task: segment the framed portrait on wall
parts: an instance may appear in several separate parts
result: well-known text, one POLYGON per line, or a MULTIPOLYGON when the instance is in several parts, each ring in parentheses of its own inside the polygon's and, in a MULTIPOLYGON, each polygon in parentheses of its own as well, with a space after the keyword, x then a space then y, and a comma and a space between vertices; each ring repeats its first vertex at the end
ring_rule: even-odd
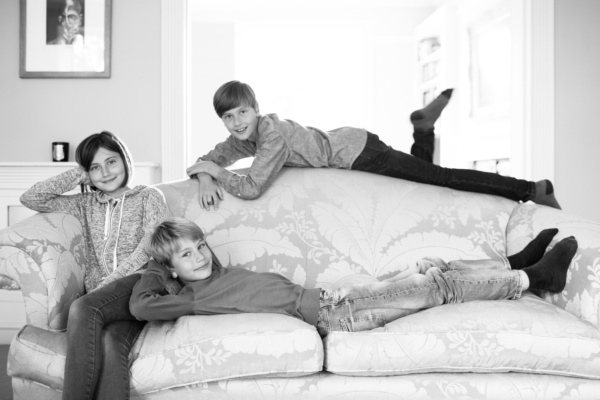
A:
POLYGON ((20 78, 110 78, 111 22, 112 0, 20 0, 20 78))

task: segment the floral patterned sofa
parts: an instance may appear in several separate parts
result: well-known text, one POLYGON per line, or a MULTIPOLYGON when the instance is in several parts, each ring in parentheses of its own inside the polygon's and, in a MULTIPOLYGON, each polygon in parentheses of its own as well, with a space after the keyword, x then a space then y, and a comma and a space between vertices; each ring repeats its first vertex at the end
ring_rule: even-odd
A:
MULTIPOLYGON (((517 252, 542 229, 555 226, 561 230, 555 240, 574 234, 580 247, 569 269, 567 286, 562 293, 540 297, 527 293, 519 301, 484 301, 438 307, 409 316, 372 331, 357 333, 334 333, 321 341, 314 327, 293 318, 272 314, 253 314, 183 317, 176 321, 147 324, 131 353, 131 393, 133 399, 596 399, 600 398, 600 225, 559 210, 516 202, 493 196, 462 192, 359 172, 342 170, 286 168, 266 193, 258 200, 246 201, 227 195, 217 212, 201 210, 197 201, 197 182, 188 180, 157 185, 164 193, 172 213, 196 221, 208 234, 208 241, 225 267, 282 273, 295 282, 310 287, 333 287, 383 279, 403 270, 423 256, 437 256, 447 259, 497 258, 517 252)), ((16 400, 60 399, 66 346, 64 332, 69 304, 83 293, 82 264, 86 261, 80 227, 75 218, 62 214, 39 214, 0 232, 0 278, 5 290, 21 289, 25 299, 27 323, 11 343, 8 365, 16 400)))

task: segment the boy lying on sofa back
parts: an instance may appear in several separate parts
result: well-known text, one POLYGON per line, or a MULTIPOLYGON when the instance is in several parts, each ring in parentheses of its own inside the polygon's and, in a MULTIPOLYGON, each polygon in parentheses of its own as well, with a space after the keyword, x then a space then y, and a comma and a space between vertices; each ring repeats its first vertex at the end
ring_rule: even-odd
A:
POLYGON ((203 232, 194 222, 181 218, 169 218, 158 225, 151 239, 148 251, 153 257, 141 278, 135 285, 130 301, 130 312, 139 320, 171 320, 186 315, 199 315, 245 313, 277 313, 295 317, 315 326, 322 337, 333 331, 361 331, 376 328, 397 319, 425 309, 446 304, 482 300, 518 299, 525 290, 560 292, 564 289, 568 267, 577 249, 577 241, 573 236, 563 239, 545 254, 545 250, 559 230, 545 229, 520 252, 503 260, 462 260, 445 262, 440 259, 420 259, 413 274, 402 273, 385 281, 332 289, 307 289, 276 273, 258 273, 243 269, 223 268, 207 245, 203 232), (180 281, 184 286, 177 294, 168 294, 165 289, 170 276, 180 281))

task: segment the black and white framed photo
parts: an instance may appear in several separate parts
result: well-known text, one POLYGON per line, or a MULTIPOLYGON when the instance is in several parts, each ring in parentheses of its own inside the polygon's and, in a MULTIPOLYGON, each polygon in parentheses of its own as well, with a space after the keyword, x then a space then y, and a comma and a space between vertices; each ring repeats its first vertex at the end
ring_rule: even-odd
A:
POLYGON ((20 78, 110 78, 111 21, 112 0, 20 0, 20 78))

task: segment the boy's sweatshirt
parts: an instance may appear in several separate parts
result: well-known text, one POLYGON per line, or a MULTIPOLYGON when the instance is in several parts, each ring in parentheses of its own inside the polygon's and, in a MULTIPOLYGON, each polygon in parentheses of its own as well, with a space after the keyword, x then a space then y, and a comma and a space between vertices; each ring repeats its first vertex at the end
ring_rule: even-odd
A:
POLYGON ((229 193, 244 199, 253 199, 261 195, 275 178, 283 166, 302 167, 323 167, 351 169, 353 163, 363 150, 367 140, 367 130, 359 128, 344 127, 325 132, 317 128, 301 125, 291 120, 280 120, 276 114, 269 114, 259 117, 256 135, 247 140, 239 140, 231 135, 207 154, 199 158, 198 161, 211 161, 223 168, 228 167, 238 160, 247 157, 254 157, 251 167, 245 175, 241 175, 222 168, 217 179, 229 193))
POLYGON ((298 318, 316 326, 318 321, 320 289, 306 289, 299 285, 293 283, 283 276, 275 273, 258 273, 242 269, 218 268, 213 261, 211 277, 186 284, 178 294, 166 294, 165 287, 171 271, 154 260, 149 260, 148 266, 135 286, 130 301, 130 312, 139 320, 172 320, 185 315, 202 315, 248 313, 278 313, 298 318))
POLYGON ((76 261, 85 266, 85 286, 86 292, 92 291, 102 283, 106 284, 137 271, 145 265, 150 258, 145 251, 145 247, 156 225, 162 221, 166 215, 166 204, 163 194, 156 188, 140 185, 129 190, 116 200, 101 191, 89 192, 72 195, 62 195, 76 188, 83 182, 87 175, 81 168, 75 168, 35 184, 21 196, 21 203, 30 209, 40 212, 61 212, 73 215, 82 223, 85 246, 85 259, 76 261))

